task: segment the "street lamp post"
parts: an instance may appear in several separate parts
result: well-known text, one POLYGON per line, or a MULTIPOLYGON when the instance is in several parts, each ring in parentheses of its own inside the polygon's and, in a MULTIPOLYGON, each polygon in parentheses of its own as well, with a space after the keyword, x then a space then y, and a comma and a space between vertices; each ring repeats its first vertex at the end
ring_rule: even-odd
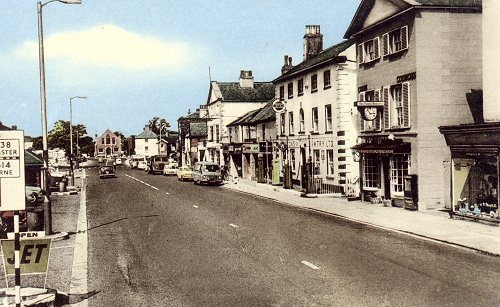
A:
MULTIPOLYGON (((49 177, 48 172, 48 157, 47 126, 46 103, 45 69, 44 64, 43 26, 42 23, 42 8, 49 3, 57 1, 66 4, 81 4, 81 0, 51 0, 42 4, 40 0, 37 4, 38 26, 39 56, 40 91, 41 101, 41 114, 42 132, 43 160, 44 164, 42 180, 42 187, 46 194, 49 195, 49 188, 48 181, 49 177)), ((50 200, 45 201, 44 212, 44 226, 46 234, 52 234, 51 215, 51 207, 50 200)))
POLYGON ((84 96, 75 96, 70 98, 70 170, 71 182, 71 186, 74 186, 74 175, 73 152, 73 142, 72 123, 72 100, 77 98, 80 99, 85 99, 88 97, 84 96))

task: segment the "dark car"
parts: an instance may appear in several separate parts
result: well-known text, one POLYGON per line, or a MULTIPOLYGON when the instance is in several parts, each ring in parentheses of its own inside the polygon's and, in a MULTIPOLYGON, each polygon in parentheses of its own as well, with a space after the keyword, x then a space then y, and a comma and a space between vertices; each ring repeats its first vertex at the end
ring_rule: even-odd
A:
POLYGON ((100 166, 99 169, 99 175, 101 179, 104 178, 116 177, 115 171, 115 167, 111 165, 108 165, 104 166, 100 166))

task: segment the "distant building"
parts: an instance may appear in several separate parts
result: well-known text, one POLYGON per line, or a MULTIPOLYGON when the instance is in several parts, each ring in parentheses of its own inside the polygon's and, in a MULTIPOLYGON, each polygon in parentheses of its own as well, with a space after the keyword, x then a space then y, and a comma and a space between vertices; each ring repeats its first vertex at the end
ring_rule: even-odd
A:
POLYGON ((203 105, 194 112, 182 117, 178 118, 178 146, 177 150, 179 155, 179 165, 192 165, 196 162, 202 160, 205 152, 205 148, 203 144, 207 136, 207 110, 206 105, 203 105))
POLYGON ((116 156, 120 156, 123 154, 122 149, 121 138, 113 133, 108 128, 101 136, 96 139, 95 144, 95 156, 102 156, 107 157, 116 156))
POLYGON ((135 155, 138 156, 149 157, 153 155, 158 155, 158 138, 157 134, 150 130, 149 125, 145 125, 144 129, 140 134, 135 137, 135 155))

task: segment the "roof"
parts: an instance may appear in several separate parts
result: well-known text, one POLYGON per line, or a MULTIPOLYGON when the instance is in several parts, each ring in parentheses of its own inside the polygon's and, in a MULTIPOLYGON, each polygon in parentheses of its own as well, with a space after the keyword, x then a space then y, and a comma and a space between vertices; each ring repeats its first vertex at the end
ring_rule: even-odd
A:
MULTIPOLYGON (((408 9, 429 8, 469 8, 482 9, 482 0, 384 0, 397 10, 397 11, 402 12, 408 9)), ((381 0, 362 0, 359 5, 357 10, 343 38, 350 38, 357 33, 363 30, 364 23, 377 1, 383 1, 381 0)), ((393 14, 380 21, 382 21, 396 14, 393 14)))
POLYGON ((12 128, 4 125, 2 124, 4 123, 0 122, 0 130, 12 130, 12 128))
POLYGON ((148 128, 145 128, 139 135, 134 138, 137 139, 157 139, 157 135, 152 131, 148 128))
POLYGON ((34 153, 28 150, 25 150, 25 165, 34 166, 43 166, 43 158, 34 153))
MULTIPOLYGON (((220 91, 222 101, 227 102, 265 102, 275 97, 275 93, 274 84, 271 82, 254 82, 254 87, 241 87, 239 82, 219 82, 213 81, 217 84, 220 91)), ((213 88, 211 84, 211 89, 213 88)))
POLYGON ((178 120, 183 120, 187 119, 200 118, 200 113, 201 112, 198 111, 194 112, 185 116, 180 117, 178 120))
POLYGON ((296 75, 304 72, 316 67, 334 63, 342 63, 346 61, 346 56, 340 56, 338 55, 347 49, 354 44, 354 40, 346 40, 341 42, 322 51, 316 55, 311 57, 306 60, 295 66, 287 72, 274 80, 273 79, 273 83, 279 82, 290 78, 296 75))
POLYGON ((189 124, 189 134, 190 138, 200 138, 207 137, 208 133, 207 132, 207 123, 205 122, 193 122, 189 124))
POLYGON ((229 127, 233 126, 246 125, 254 125, 256 124, 270 121, 275 120, 276 116, 272 106, 273 101, 269 101, 264 107, 254 110, 248 112, 234 121, 227 125, 229 127))

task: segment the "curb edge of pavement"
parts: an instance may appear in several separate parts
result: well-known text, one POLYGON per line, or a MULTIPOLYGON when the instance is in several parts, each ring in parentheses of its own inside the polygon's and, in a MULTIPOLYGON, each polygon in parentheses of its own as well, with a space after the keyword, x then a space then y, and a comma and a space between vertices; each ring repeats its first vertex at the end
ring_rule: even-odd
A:
POLYGON ((245 194, 259 196, 259 197, 275 201, 285 205, 308 211, 320 213, 326 215, 332 216, 346 220, 366 225, 377 228, 395 232, 412 236, 438 243, 450 245, 460 248, 470 250, 487 255, 496 257, 500 257, 500 254, 492 252, 487 251, 473 247, 453 242, 446 240, 435 238, 417 233, 379 225, 347 217, 339 214, 326 211, 319 209, 303 206, 297 205, 289 202, 283 201, 266 196, 261 195, 231 187, 223 187, 228 189, 245 194))

